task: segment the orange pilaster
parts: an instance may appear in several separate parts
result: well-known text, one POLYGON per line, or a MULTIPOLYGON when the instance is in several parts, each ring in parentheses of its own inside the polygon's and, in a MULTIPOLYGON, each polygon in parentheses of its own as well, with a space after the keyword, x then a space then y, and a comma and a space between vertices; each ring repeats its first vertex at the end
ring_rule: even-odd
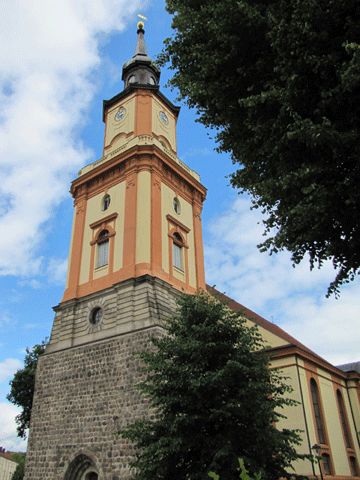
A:
POLYGON ((123 274, 130 277, 135 276, 136 246, 136 220, 137 198, 137 173, 132 173, 127 177, 126 182, 125 205, 124 230, 123 263, 123 274))
POLYGON ((205 277, 204 266, 204 262, 203 243, 202 236, 201 213, 201 208, 198 204, 193 204, 193 221, 194 229, 195 251, 196 274, 197 278, 197 285, 199 289, 206 289, 205 277))
POLYGON ((83 240, 85 225, 86 212, 87 200, 85 195, 77 198, 75 202, 76 213, 74 225, 73 238, 70 260, 68 287, 64 293, 63 301, 76 297, 77 293, 77 288, 79 284, 81 263, 83 240))

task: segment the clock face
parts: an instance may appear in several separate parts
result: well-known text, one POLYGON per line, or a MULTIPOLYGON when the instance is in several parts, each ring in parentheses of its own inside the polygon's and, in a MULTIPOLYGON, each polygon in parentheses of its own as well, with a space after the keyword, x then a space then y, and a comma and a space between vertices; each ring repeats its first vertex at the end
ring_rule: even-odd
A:
POLYGON ((122 107, 116 112, 115 116, 115 120, 118 121, 120 121, 124 119, 126 115, 126 109, 123 107, 122 107))
POLYGON ((160 111, 159 116, 160 119, 163 124, 167 126, 169 124, 169 120, 165 112, 164 111, 160 111))

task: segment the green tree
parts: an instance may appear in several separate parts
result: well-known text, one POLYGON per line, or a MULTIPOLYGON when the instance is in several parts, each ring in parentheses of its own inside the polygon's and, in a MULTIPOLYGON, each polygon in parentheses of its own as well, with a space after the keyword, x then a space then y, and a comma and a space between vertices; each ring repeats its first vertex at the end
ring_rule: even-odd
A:
POLYGON ((289 397, 290 389, 279 375, 268 368, 268 358, 257 327, 249 328, 245 325, 245 320, 217 300, 203 293, 195 296, 182 296, 176 316, 165 325, 165 336, 153 339, 154 349, 140 354, 146 366, 147 380, 140 386, 156 413, 152 418, 139 420, 120 433, 135 443, 137 453, 133 464, 136 480, 185 479, 206 479, 209 471, 218 473, 222 480, 238 478, 238 457, 242 458, 249 470, 261 473, 263 479, 276 479, 289 476, 287 469, 298 456, 294 446, 300 443, 297 432, 289 430, 279 430, 273 425, 280 418, 283 406, 295 404, 289 397))
POLYGON ((24 368, 17 370, 13 378, 10 382, 10 392, 7 396, 7 399, 15 405, 21 407, 22 411, 16 418, 18 436, 26 439, 26 430, 29 429, 35 382, 35 376, 38 359, 41 354, 45 351, 46 342, 45 340, 40 344, 36 344, 31 350, 27 347, 24 362, 24 368))
POLYGON ((170 83, 179 89, 181 98, 198 111, 200 120, 206 127, 216 127, 219 150, 230 152, 238 169, 231 174, 231 185, 251 194, 254 207, 262 210, 265 215, 265 230, 267 237, 259 247, 272 253, 287 248, 292 254, 293 263, 298 264, 308 253, 311 268, 330 259, 337 270, 336 277, 329 287, 328 294, 338 294, 340 285, 353 279, 360 270, 360 194, 358 186, 360 181, 360 11, 358 0, 194 0, 167 0, 167 9, 173 16, 174 35, 166 40, 160 63, 169 62, 175 73, 170 83))
POLYGON ((11 480, 23 480, 24 476, 25 460, 26 459, 25 454, 15 453, 12 456, 13 460, 15 460, 18 464, 15 471, 12 476, 11 480))

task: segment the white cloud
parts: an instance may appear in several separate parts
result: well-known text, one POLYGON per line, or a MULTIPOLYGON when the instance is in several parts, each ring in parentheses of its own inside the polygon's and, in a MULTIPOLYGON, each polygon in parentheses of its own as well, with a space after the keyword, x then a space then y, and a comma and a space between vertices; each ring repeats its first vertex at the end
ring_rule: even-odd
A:
POLYGON ((68 263, 68 259, 63 259, 53 258, 49 260, 47 271, 47 275, 49 279, 52 283, 59 284, 64 284, 65 282, 66 275, 68 263))
POLYGON ((60 2, 56 0, 19 0, 7 3, 1 10, 0 23, 0 179, 0 274, 33 275, 42 269, 42 259, 36 252, 44 236, 42 228, 66 193, 71 174, 90 159, 91 154, 79 141, 78 134, 94 91, 90 75, 100 63, 99 48, 102 35, 124 28, 125 22, 145 2, 120 0, 64 0, 60 2))
POLYGON ((9 451, 26 451, 26 441, 17 437, 16 428, 15 417, 20 411, 14 406, 6 402, 0 402, 0 445, 9 451))
POLYGON ((345 363, 359 359, 360 330, 357 325, 360 314, 360 287, 359 280, 342 288, 340 300, 325 298, 327 287, 336 274, 329 262, 321 269, 309 270, 309 264, 305 261, 293 269, 289 254, 285 252, 270 256, 266 253, 260 253, 256 246, 264 240, 262 218, 259 211, 250 209, 250 201, 243 197, 235 201, 224 214, 212 220, 208 227, 205 255, 207 279, 208 284, 216 284, 217 288, 253 310, 279 325, 306 345, 335 364, 345 363))
POLYGON ((39 280, 31 278, 27 278, 20 280, 18 283, 20 287, 29 287, 35 290, 40 289, 42 286, 41 282, 39 280))
POLYGON ((16 370, 17 370, 23 366, 22 362, 17 359, 12 358, 8 358, 0 362, 0 382, 4 381, 11 378, 12 377, 16 370))

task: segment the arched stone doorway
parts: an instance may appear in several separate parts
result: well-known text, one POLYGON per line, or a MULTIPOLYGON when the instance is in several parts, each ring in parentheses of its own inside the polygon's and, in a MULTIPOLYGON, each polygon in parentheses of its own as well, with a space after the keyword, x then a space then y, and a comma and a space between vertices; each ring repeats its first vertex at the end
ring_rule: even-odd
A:
POLYGON ((98 470, 95 463, 88 455, 84 454, 78 454, 72 461, 69 465, 65 475, 64 480, 99 480, 98 470))

